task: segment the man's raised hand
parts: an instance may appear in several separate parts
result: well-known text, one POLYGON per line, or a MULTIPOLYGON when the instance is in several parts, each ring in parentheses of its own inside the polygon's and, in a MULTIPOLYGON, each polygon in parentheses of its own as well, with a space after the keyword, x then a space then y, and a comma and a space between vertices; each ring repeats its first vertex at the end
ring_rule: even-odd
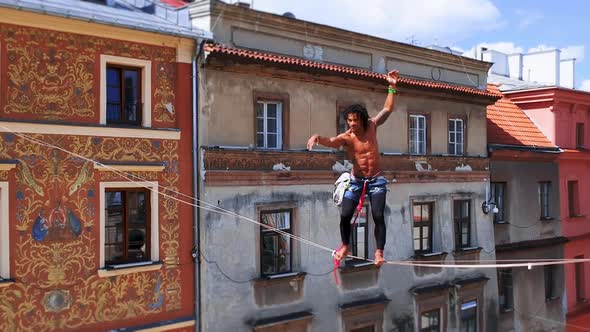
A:
POLYGON ((396 86, 399 75, 399 74, 398 70, 393 70, 388 73, 386 78, 390 86, 394 87, 396 86))

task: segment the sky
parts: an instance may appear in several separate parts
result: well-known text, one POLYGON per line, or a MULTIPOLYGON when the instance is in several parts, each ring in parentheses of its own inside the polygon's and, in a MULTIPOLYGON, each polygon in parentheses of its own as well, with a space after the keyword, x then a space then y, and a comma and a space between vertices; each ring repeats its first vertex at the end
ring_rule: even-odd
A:
POLYGON ((289 11, 299 19, 328 25, 344 29, 420 46, 437 45, 467 52, 473 52, 474 48, 482 46, 506 53, 526 53, 532 51, 554 48, 562 50, 561 59, 576 57, 575 88, 590 91, 590 57, 585 60, 585 52, 590 50, 590 21, 586 17, 590 10, 590 1, 563 0, 559 1, 535 0, 359 0, 251 0, 254 9, 279 14, 289 11))

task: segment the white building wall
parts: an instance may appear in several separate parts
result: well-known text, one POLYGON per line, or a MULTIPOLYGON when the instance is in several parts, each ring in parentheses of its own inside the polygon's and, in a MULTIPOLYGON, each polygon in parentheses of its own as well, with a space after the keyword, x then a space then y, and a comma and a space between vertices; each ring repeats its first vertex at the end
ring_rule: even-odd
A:
POLYGON ((554 85, 558 85, 560 81, 560 50, 555 49, 555 50, 542 51, 523 55, 523 79, 526 81, 540 83, 545 83, 554 85))
POLYGON ((508 76, 511 78, 522 80, 523 78, 522 74, 524 73, 522 71, 523 55, 519 53, 517 54, 511 54, 507 56, 508 66, 508 76))
POLYGON ((507 76, 508 74, 508 59, 506 54, 493 50, 487 50, 482 52, 482 61, 493 62, 494 64, 490 70, 492 74, 507 76))
POLYGON ((559 85, 568 88, 574 88, 575 82, 575 59, 569 59, 565 60, 560 60, 560 80, 559 85))

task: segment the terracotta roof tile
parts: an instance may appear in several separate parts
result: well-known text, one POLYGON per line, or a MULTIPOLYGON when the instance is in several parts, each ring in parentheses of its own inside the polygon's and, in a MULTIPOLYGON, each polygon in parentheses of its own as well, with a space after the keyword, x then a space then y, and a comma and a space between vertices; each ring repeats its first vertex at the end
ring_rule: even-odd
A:
POLYGON ((179 8, 183 6, 187 5, 187 2, 182 0, 160 0, 161 2, 166 4, 170 6, 175 8, 179 8))
MULTIPOLYGON (((218 44, 209 43, 204 46, 206 51, 212 53, 219 53, 239 57, 263 61, 299 66, 349 74, 359 76, 385 80, 386 75, 367 70, 344 66, 324 63, 293 57, 279 55, 250 50, 229 47, 218 44)), ((405 85, 410 86, 444 90, 471 95, 498 98, 502 95, 497 90, 497 92, 444 83, 400 77, 398 82, 401 86, 405 85)))
MULTIPOLYGON (((501 144, 531 147, 542 147, 557 148, 541 131, 525 113, 507 97, 503 97, 493 105, 487 106, 487 133, 488 143, 493 144, 501 144)), ((488 90, 494 93, 501 93, 497 85, 488 84, 488 90)))

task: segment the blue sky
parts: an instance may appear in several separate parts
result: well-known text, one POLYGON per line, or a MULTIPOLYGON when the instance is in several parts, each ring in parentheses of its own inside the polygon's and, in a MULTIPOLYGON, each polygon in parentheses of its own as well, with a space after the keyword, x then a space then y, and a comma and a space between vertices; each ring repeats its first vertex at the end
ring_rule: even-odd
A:
POLYGON ((590 20, 586 17, 590 10, 590 2, 586 1, 563 0, 558 2, 545 0, 391 0, 300 0, 296 1, 276 0, 252 0, 254 9, 280 14, 289 11, 295 14, 297 18, 382 37, 393 40, 425 46, 436 44, 440 46, 447 46, 467 52, 480 44, 507 53, 526 52, 550 48, 562 49, 562 57, 576 57, 576 88, 590 91, 590 58, 585 60, 585 51, 590 49, 590 20))

